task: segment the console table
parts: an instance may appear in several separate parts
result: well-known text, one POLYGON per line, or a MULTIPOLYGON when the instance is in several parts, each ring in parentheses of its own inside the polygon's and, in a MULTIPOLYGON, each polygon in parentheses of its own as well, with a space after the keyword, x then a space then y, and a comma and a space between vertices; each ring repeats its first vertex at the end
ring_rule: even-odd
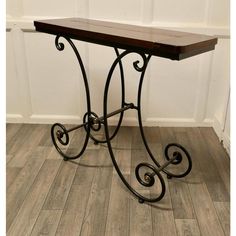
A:
POLYGON ((55 19, 35 21, 34 24, 37 31, 55 35, 55 46, 60 51, 64 51, 64 44, 59 42, 62 37, 70 44, 75 54, 82 72, 84 85, 86 93, 87 110, 83 117, 83 123, 72 128, 68 129, 63 125, 59 123, 55 123, 51 129, 51 135, 54 146, 61 155, 65 161, 78 158, 83 154, 90 138, 96 143, 106 143, 114 166, 120 178, 125 185, 138 199, 140 203, 147 202, 155 202, 161 200, 165 193, 165 183, 161 173, 166 174, 168 178, 182 178, 189 174, 192 168, 192 161, 189 152, 181 145, 177 143, 168 143, 164 150, 165 163, 161 165, 154 156, 145 137, 142 121, 141 108, 141 98, 142 86, 146 69, 152 56, 162 57, 174 60, 180 60, 202 53, 214 50, 218 38, 209 36, 168 30, 138 26, 78 18, 67 18, 63 19, 55 19), (112 148, 111 141, 117 134, 122 122, 124 112, 130 109, 137 110, 138 121, 141 135, 145 148, 153 163, 142 162, 135 167, 135 175, 138 182, 143 186, 148 188, 154 185, 157 177, 160 183, 161 189, 157 196, 144 196, 133 188, 125 178, 121 171, 117 162, 112 148), (108 73, 104 91, 103 110, 103 115, 99 116, 91 110, 89 83, 88 82, 86 72, 82 59, 76 47, 71 39, 79 40, 102 45, 113 47, 116 53, 116 57, 108 73), (137 98, 136 103, 126 101, 125 94, 125 80, 122 61, 123 58, 131 54, 136 54, 142 61, 137 60, 133 62, 133 67, 140 75, 137 98), (121 86, 121 108, 108 114, 107 104, 109 88, 113 73, 117 66, 120 72, 121 86), (60 146, 64 146, 69 144, 69 133, 82 128, 85 130, 85 138, 81 150, 78 150, 78 154, 73 156, 66 154, 60 146), (183 158, 186 158, 187 166, 182 172, 177 174, 167 170, 167 166, 172 165, 181 165, 183 158), (108 126, 108 118, 119 114, 118 124, 111 134, 108 126), (104 127, 105 139, 101 140, 92 135, 91 130, 98 131, 104 127), (141 174, 142 167, 146 169, 145 173, 141 174), (175 151, 170 152, 174 147, 175 151))

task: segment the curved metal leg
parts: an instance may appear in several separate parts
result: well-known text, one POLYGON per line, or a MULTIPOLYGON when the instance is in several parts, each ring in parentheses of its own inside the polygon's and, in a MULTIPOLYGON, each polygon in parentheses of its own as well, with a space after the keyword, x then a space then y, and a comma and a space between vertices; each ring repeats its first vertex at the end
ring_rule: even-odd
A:
MULTIPOLYGON (((51 131, 52 140, 58 152, 63 156, 64 160, 75 159, 80 157, 85 150, 88 143, 89 138, 93 139, 96 143, 107 143, 109 152, 114 166, 119 176, 128 189, 138 198, 140 203, 146 202, 155 202, 161 200, 165 193, 165 182, 160 172, 164 172, 168 178, 174 177, 179 178, 186 176, 191 171, 192 165, 191 157, 185 148, 178 144, 174 143, 168 144, 165 148, 165 157, 167 161, 162 165, 160 165, 153 155, 146 140, 142 124, 141 107, 141 94, 143 81, 147 66, 152 55, 145 55, 144 53, 140 52, 126 50, 120 54, 117 48, 114 49, 117 56, 110 69, 105 86, 103 106, 103 117, 98 117, 95 113, 91 111, 89 86, 84 66, 80 55, 77 49, 71 39, 64 37, 71 46, 76 56, 80 66, 86 93, 87 107, 87 111, 83 118, 83 123, 67 130, 62 124, 56 123, 52 126, 51 131), (124 111, 129 109, 136 109, 138 113, 138 121, 141 134, 144 145, 149 155, 156 166, 156 167, 148 163, 141 163, 136 166, 135 171, 135 175, 138 182, 145 187, 150 187, 154 185, 157 177, 161 186, 161 191, 157 196, 151 197, 146 197, 138 192, 128 183, 120 170, 115 158, 110 141, 117 135, 121 125, 124 111), (141 57, 143 61, 142 65, 140 67, 140 61, 133 62, 133 66, 135 70, 141 73, 138 90, 137 105, 136 107, 133 103, 125 103, 125 89, 124 74, 122 62, 122 58, 132 53, 135 53, 141 57), (108 114, 107 111, 107 107, 108 91, 113 73, 117 65, 119 64, 121 80, 121 108, 108 114), (58 146, 57 142, 64 146, 69 145, 69 132, 70 132, 83 127, 87 133, 82 146, 77 155, 69 156, 63 152, 61 148, 58 146), (183 155, 187 158, 188 164, 187 170, 181 173, 177 174, 172 173, 166 170, 166 167, 171 164, 176 165, 182 163, 183 155), (117 126, 111 135, 109 134, 108 123, 108 118, 116 114, 120 114, 119 120, 117 126), (91 129, 95 131, 99 131, 102 125, 104 125, 105 139, 101 140, 96 139, 91 133, 91 129), (149 170, 143 175, 140 174, 140 169, 144 167, 149 170), (171 153, 170 150, 175 147, 175 151, 171 153)), ((64 50, 64 43, 59 42, 59 38, 64 36, 57 35, 55 41, 56 48, 60 51, 64 50)))
POLYGON ((165 184, 161 172, 164 172, 167 176, 169 178, 173 177, 180 178, 185 176, 191 171, 192 165, 191 157, 184 147, 178 144, 172 143, 167 145, 165 149, 165 156, 167 160, 163 165, 160 165, 153 155, 150 149, 146 140, 144 132, 142 123, 141 108, 141 97, 142 87, 143 81, 147 66, 151 57, 151 55, 146 56, 144 53, 139 52, 127 51, 123 51, 116 59, 112 65, 108 75, 105 87, 104 94, 104 102, 103 106, 104 112, 104 122, 105 134, 107 141, 108 149, 114 166, 118 174, 122 181, 131 192, 138 198, 140 203, 142 203, 145 201, 150 202, 154 202, 158 201, 164 197, 165 191, 165 184), (142 57, 143 63, 141 67, 139 65, 140 61, 134 61, 133 65, 136 71, 141 72, 140 80, 138 89, 137 106, 134 106, 138 113, 138 118, 139 126, 143 142, 148 153, 152 160, 156 164, 157 168, 152 165, 148 163, 141 163, 135 167, 135 175, 138 182, 142 185, 146 187, 150 187, 154 185, 155 181, 155 175, 159 179, 161 186, 161 193, 156 197, 149 198, 142 195, 138 192, 128 183, 120 170, 115 158, 110 141, 109 136, 110 138, 108 127, 107 118, 107 98, 109 87, 113 72, 116 66, 123 57, 131 53, 135 53, 142 57), (187 169, 182 173, 174 174, 166 170, 166 167, 171 164, 176 165, 180 164, 182 162, 183 156, 184 153, 188 161, 188 165, 187 169), (148 168, 151 172, 146 172, 141 178, 140 171, 142 167, 148 168), (173 147, 180 149, 171 154, 168 151, 173 147))
POLYGON ((60 42, 59 41, 60 36, 61 37, 65 38, 72 48, 76 56, 79 63, 83 78, 84 86, 85 86, 87 105, 87 111, 88 117, 87 115, 87 120, 84 119, 84 124, 80 126, 86 126, 86 136, 83 145, 81 149, 77 154, 73 156, 69 156, 64 153, 59 146, 58 147, 57 141, 64 146, 69 144, 69 137, 68 133, 74 130, 75 129, 67 130, 62 124, 56 123, 54 124, 51 129, 51 135, 53 143, 59 153, 63 156, 64 160, 73 159, 79 158, 83 153, 84 152, 88 142, 90 134, 90 131, 89 118, 91 114, 90 95, 88 82, 86 72, 80 55, 77 49, 71 39, 63 36, 57 35, 55 41, 56 48, 60 51, 64 51, 64 44, 60 42), (62 139, 65 137, 65 140, 62 139))
MULTIPOLYGON (((125 102, 125 87, 124 76, 124 72, 122 62, 123 61, 119 60, 118 63, 120 71, 121 87, 121 109, 125 107, 125 105, 128 105, 125 102)), ((115 129, 109 138, 110 141, 116 136, 119 130, 123 119, 124 111, 121 111, 120 114, 119 118, 118 123, 115 129)), ((100 140, 96 138, 90 133, 90 138, 96 143, 94 144, 103 143, 107 143, 107 139, 105 138, 104 140, 100 140)), ((117 57, 119 57, 119 52, 117 48, 114 48, 115 52, 117 57)), ((98 118, 96 114, 91 114, 97 117, 95 118, 98 118)), ((94 131, 97 131, 101 129, 95 130, 91 127, 94 131)), ((100 124, 100 127, 102 123, 103 125, 103 120, 100 124)), ((85 127, 86 129, 86 126, 85 127)))
MULTIPOLYGON (((157 169, 153 166, 151 164, 145 163, 141 163, 136 167, 135 172, 136 177, 138 182, 142 185, 146 187, 150 187, 154 185, 155 181, 155 176, 157 176, 160 182, 161 186, 161 191, 159 195, 158 196, 149 198, 142 195, 133 188, 127 181, 120 170, 115 158, 110 141, 109 136, 110 138, 107 120, 107 99, 109 87, 112 76, 113 73, 116 66, 123 57, 129 54, 134 53, 140 55, 143 60, 143 64, 140 68, 139 63, 139 61, 135 61, 133 64, 134 68, 139 72, 141 72, 145 71, 147 65, 150 58, 150 56, 146 57, 146 55, 142 53, 130 51, 125 51, 119 55, 113 63, 110 69, 107 79, 104 92, 104 101, 103 105, 104 115, 104 122, 105 134, 107 141, 108 149, 114 166, 118 174, 122 181, 131 192, 138 198, 140 203, 142 203, 145 201, 150 202, 154 202, 158 201, 163 198, 163 197, 165 193, 165 184, 163 178, 160 173, 161 170, 157 169), (151 172, 146 172, 144 176, 143 175, 144 180, 140 175, 140 168, 141 168, 144 167, 149 168, 151 172)), ((175 159, 172 159, 168 162, 171 162, 175 159)))
MULTIPOLYGON (((138 90, 137 104, 138 118, 139 126, 143 142, 148 153, 152 160, 159 169, 161 166, 155 158, 150 149, 146 139, 145 136, 142 123, 141 106, 141 97, 142 87, 145 71, 143 69, 140 79, 138 90)), ((192 163, 190 155, 184 147, 179 144, 171 143, 172 144, 168 144, 165 148, 165 156, 167 160, 170 160, 170 155, 168 151, 171 147, 175 147, 178 149, 180 149, 187 159, 188 163, 187 169, 183 172, 178 174, 171 173, 171 172, 165 169, 161 170, 166 174, 168 178, 174 177, 177 178, 181 178, 187 175, 191 171, 192 167, 192 163)), ((183 158, 183 157, 180 151, 175 151, 172 156, 173 158, 175 155, 178 160, 179 161, 176 160, 172 163, 170 164, 174 164, 176 165, 181 163, 183 158)), ((151 56, 149 56, 148 61, 149 63, 149 60, 151 56)))

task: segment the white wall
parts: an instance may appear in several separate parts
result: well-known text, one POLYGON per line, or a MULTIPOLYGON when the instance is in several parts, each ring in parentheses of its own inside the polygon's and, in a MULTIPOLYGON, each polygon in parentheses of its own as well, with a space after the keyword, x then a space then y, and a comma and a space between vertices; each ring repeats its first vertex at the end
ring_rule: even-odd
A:
MULTIPOLYGON (((216 50, 178 62, 156 57, 150 63, 143 89, 143 115, 146 125, 187 126, 213 126, 219 137, 225 141, 227 148, 229 147, 229 38, 229 0, 183 0, 179 1, 165 0, 123 0, 117 1, 97 0, 71 0, 67 1, 53 0, 49 1, 23 0, 8 0, 7 5, 7 122, 46 123, 52 123, 58 121, 65 123, 79 123, 85 111, 84 98, 81 76, 74 54, 68 44, 63 52, 57 51, 54 44, 54 36, 35 32, 33 25, 33 20, 57 17, 84 17, 142 25, 149 27, 161 27, 178 30, 213 35, 217 35, 219 39, 216 50)), ((102 95, 105 81, 109 68, 114 57, 114 52, 112 48, 76 42, 87 67, 91 89, 93 111, 102 113, 102 95)), ((131 56, 126 59, 127 95, 127 102, 135 102, 138 77, 138 73, 133 70, 131 64, 135 57, 131 56)), ((111 89, 110 107, 115 110, 119 105, 118 75, 116 72, 111 89)), ((136 115, 132 112, 128 112, 125 118, 125 124, 133 125, 137 124, 135 120, 136 115)))

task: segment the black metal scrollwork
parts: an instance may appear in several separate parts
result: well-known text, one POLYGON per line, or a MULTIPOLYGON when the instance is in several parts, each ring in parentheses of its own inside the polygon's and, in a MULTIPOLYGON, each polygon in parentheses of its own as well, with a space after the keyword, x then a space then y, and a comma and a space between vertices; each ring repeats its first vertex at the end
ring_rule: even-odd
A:
MULTIPOLYGON (((189 174, 192 168, 192 161, 190 155, 184 147, 176 143, 170 143, 165 147, 164 154, 166 161, 164 164, 160 165, 152 153, 145 136, 142 122, 141 105, 141 95, 144 76, 151 56, 140 52, 125 50, 121 53, 115 47, 116 58, 110 68, 107 78, 104 91, 103 108, 103 116, 100 117, 95 113, 91 111, 89 86, 84 66, 79 53, 71 39, 64 37, 64 38, 71 46, 76 56, 79 63, 83 78, 86 93, 87 105, 87 110, 83 118, 83 123, 67 130, 62 124, 56 123, 51 127, 51 134, 53 143, 59 153, 63 156, 64 160, 75 159, 81 156, 85 150, 90 137, 95 143, 107 143, 108 149, 114 166, 119 176, 128 189, 138 198, 140 203, 147 202, 153 202, 160 201, 163 197, 166 191, 164 179, 161 174, 161 172, 165 173, 168 178, 181 178, 189 174), (157 196, 145 197, 134 189, 125 178, 120 169, 115 158, 111 144, 111 140, 116 136, 121 125, 123 118, 124 111, 129 109, 136 109, 137 111, 140 132, 145 147, 150 157, 155 165, 143 162, 137 165, 135 169, 135 175, 138 182, 143 186, 149 188, 155 185, 157 178, 161 187, 161 189, 157 196), (125 91, 124 72, 122 63, 122 59, 126 56, 132 54, 136 54, 141 57, 142 61, 138 60, 133 62, 133 66, 136 71, 140 73, 140 78, 138 88, 137 103, 136 107, 133 103, 127 103, 125 100, 125 91), (109 87, 114 71, 117 66, 119 65, 121 82, 121 108, 110 113, 107 112, 107 104, 109 87), (59 146, 59 144, 65 146, 69 144, 69 132, 82 128, 83 127, 86 134, 82 147, 78 154, 73 156, 68 156, 59 146), (166 168, 170 165, 181 165, 185 157, 187 161, 187 166, 183 172, 176 174, 171 172, 166 168), (120 114, 117 126, 111 134, 109 133, 108 124, 108 118, 118 114, 120 114), (97 139, 91 134, 91 130, 98 132, 103 126, 105 133, 105 139, 101 140, 97 139), (142 176, 141 172, 142 168, 148 169, 142 176), (174 148, 173 152, 169 151, 174 148)), ((55 41, 56 48, 60 51, 63 51, 65 47, 63 43, 58 40, 63 36, 57 35, 55 41)))
MULTIPOLYGON (((64 160, 73 159, 75 159, 81 156, 85 150, 89 139, 90 131, 90 127, 88 126, 84 141, 84 142, 80 151, 76 155, 72 156, 70 156, 63 152, 63 150, 61 149, 57 143, 58 140, 60 144, 64 145, 68 145, 69 141, 69 137, 68 133, 74 130, 75 130, 75 128, 68 130, 61 124, 57 123, 52 126, 51 131, 51 135, 53 143, 59 153, 63 156, 64 160), (67 141, 63 141, 63 139, 62 139, 65 134, 66 140, 67 141)), ((65 47, 63 43, 58 40, 62 37, 69 43, 73 50, 79 63, 79 64, 82 74, 84 84, 86 93, 87 105, 87 112, 90 116, 91 112, 90 97, 89 87, 86 73, 84 65, 80 55, 77 49, 74 44, 70 38, 59 35, 57 35, 55 39, 55 44, 56 48, 60 51, 63 51, 65 47)), ((83 125, 76 127, 79 128, 85 125, 84 123, 83 125)))
POLYGON ((133 66, 135 69, 136 70, 139 72, 143 72, 146 68, 148 61, 145 54, 141 52, 138 54, 142 57, 143 61, 143 65, 140 67, 139 65, 140 61, 138 60, 137 59, 134 63, 133 61, 133 66))
POLYGON ((107 96, 112 75, 115 68, 119 61, 125 56, 129 54, 134 53, 138 54, 142 59, 142 66, 139 66, 140 61, 136 60, 133 64, 135 70, 141 73, 140 78, 138 89, 137 106, 132 106, 137 110, 138 114, 139 127, 144 145, 149 155, 153 161, 156 167, 150 164, 146 163, 141 163, 135 168, 135 173, 137 180, 142 186, 147 187, 152 187, 155 183, 155 176, 157 176, 161 184, 161 190, 160 194, 156 197, 152 198, 143 196, 134 189, 127 181, 120 170, 115 158, 109 138, 109 133, 108 126, 106 117, 104 120, 105 134, 106 136, 108 149, 114 166, 118 174, 123 182, 130 191, 138 198, 140 203, 147 202, 154 202, 158 201, 162 199, 165 193, 165 184, 162 176, 160 172, 164 172, 169 177, 176 177, 180 178, 186 175, 190 172, 192 164, 190 156, 184 148, 180 145, 176 145, 176 147, 180 148, 186 155, 189 162, 188 168, 185 172, 178 175, 171 173, 166 170, 166 167, 171 164, 180 164, 182 160, 182 156, 181 153, 176 151, 173 157, 169 157, 168 150, 174 144, 170 144, 166 147, 165 151, 167 162, 162 165, 160 165, 153 155, 149 147, 145 136, 143 127, 142 123, 141 106, 141 97, 142 87, 143 81, 147 66, 150 60, 151 55, 147 55, 147 57, 144 53, 129 51, 128 50, 123 52, 116 58, 111 67, 108 75, 105 87, 104 94, 103 108, 104 112, 104 117, 108 116, 107 115, 107 96), (142 167, 150 168, 151 172, 146 172, 142 178, 139 172, 142 167))
MULTIPOLYGON (((155 167, 148 163, 140 163, 135 169, 135 174, 137 179, 140 184, 146 187, 150 187, 154 185, 155 183, 155 176, 157 176, 161 184, 161 191, 159 195, 157 197, 148 199, 149 202, 153 202, 160 201, 163 197, 165 194, 166 189, 164 180, 161 174, 160 173, 155 167), (140 175, 140 169, 143 167, 150 168, 151 172, 146 172, 143 177, 143 179, 140 175)), ((139 199, 140 203, 146 199, 140 198, 139 199)))
POLYGON ((92 130, 97 131, 99 131, 101 128, 101 122, 97 114, 93 112, 90 113, 90 117, 89 114, 86 112, 83 118, 83 123, 86 123, 86 120, 88 120, 87 126, 86 124, 84 127, 87 133, 87 127, 89 126, 92 130))
POLYGON ((177 165, 181 163, 183 159, 183 155, 181 154, 184 154, 184 156, 187 160, 187 169, 181 173, 176 174, 169 172, 171 171, 166 171, 167 177, 170 178, 174 177, 176 178, 180 178, 184 177, 189 174, 192 168, 192 162, 191 157, 187 150, 181 145, 176 143, 171 143, 166 146, 164 151, 165 157, 168 160, 168 162, 171 158, 176 157, 176 159, 170 164, 177 165), (172 148, 173 148, 176 150, 172 153, 172 157, 170 155, 169 150, 172 148))
POLYGON ((61 37, 59 34, 57 37, 56 35, 55 44, 56 48, 60 51, 63 51, 65 46, 64 47, 64 43, 60 42, 59 41, 60 36, 61 37))

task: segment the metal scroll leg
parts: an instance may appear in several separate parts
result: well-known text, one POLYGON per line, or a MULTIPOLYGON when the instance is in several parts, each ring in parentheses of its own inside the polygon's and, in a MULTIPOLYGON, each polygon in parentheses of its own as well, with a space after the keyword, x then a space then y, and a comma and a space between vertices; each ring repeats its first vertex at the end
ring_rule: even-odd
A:
MULTIPOLYGON (((166 174, 169 179, 173 177, 177 178, 181 178, 189 174, 192 168, 192 162, 191 157, 187 150, 181 145, 177 143, 171 143, 166 146, 164 151, 164 155, 168 163, 168 161, 175 157, 177 158, 172 162, 170 164, 174 165, 178 165, 182 163, 183 157, 185 157, 187 161, 187 167, 179 173, 173 173, 169 171, 165 168, 162 168, 162 172, 166 174)), ((158 168, 161 168, 161 166, 156 159, 152 153, 150 149, 144 133, 143 125, 142 124, 141 103, 141 97, 142 87, 145 71, 144 69, 141 74, 138 90, 137 105, 138 119, 140 131, 144 145, 148 153, 152 160, 158 168)))
MULTIPOLYGON (((108 149, 114 166, 120 178, 127 188, 138 198, 140 203, 147 202, 154 202, 158 201, 164 197, 165 191, 165 185, 164 180, 161 174, 162 169, 159 170, 152 165, 148 163, 141 163, 136 167, 135 171, 135 175, 137 180, 141 185, 145 187, 149 187, 153 186, 155 182, 157 177, 160 183, 161 189, 160 193, 156 196, 148 197, 144 196, 134 189, 128 182, 125 178, 120 169, 117 163, 114 155, 109 137, 110 137, 109 132, 107 118, 107 106, 108 92, 110 83, 112 76, 117 64, 121 62, 122 58, 129 54, 133 53, 137 54, 143 59, 143 64, 140 68, 139 61, 136 61, 132 64, 136 71, 141 72, 145 70, 148 62, 150 58, 150 56, 147 57, 144 53, 129 51, 127 50, 118 55, 112 65, 108 74, 104 92, 103 111, 104 109, 104 126, 108 149), (140 169, 143 167, 150 170, 143 176, 140 175, 140 169)), ((133 109, 137 109, 134 105, 133 109)), ((172 158, 169 162, 173 162, 172 158)))
POLYGON ((69 38, 58 35, 57 37, 56 35, 55 43, 56 47, 59 51, 63 51, 64 49, 64 44, 60 42, 59 43, 59 38, 62 37, 69 43, 73 50, 75 54, 79 64, 82 73, 84 85, 86 93, 87 107, 87 111, 85 115, 84 114, 83 124, 82 124, 70 129, 66 129, 62 124, 58 123, 56 123, 52 126, 51 131, 51 135, 52 141, 55 147, 59 153, 60 153, 64 160, 74 159, 78 158, 82 155, 85 150, 88 143, 89 138, 90 134, 90 127, 91 127, 89 118, 91 117, 91 108, 89 87, 86 72, 80 55, 77 49, 71 39, 69 38), (86 127, 86 133, 82 147, 76 155, 70 156, 65 153, 60 146, 65 146, 69 144, 69 133, 77 129, 82 128, 82 127, 86 127))
POLYGON ((163 178, 160 172, 164 172, 169 178, 173 177, 180 178, 185 176, 191 171, 192 165, 191 157, 184 147, 178 144, 172 143, 167 145, 165 149, 165 156, 167 160, 164 164, 160 165, 155 158, 152 153, 149 147, 145 137, 143 128, 142 124, 141 109, 141 97, 142 85, 144 77, 145 72, 149 61, 152 55, 146 55, 140 52, 129 51, 127 50, 118 55, 112 65, 108 74, 104 92, 104 102, 103 106, 104 112, 104 126, 108 149, 114 166, 120 178, 125 185, 138 199, 140 203, 147 202, 153 202, 160 201, 164 197, 165 191, 165 183, 163 178), (137 165, 135 169, 135 175, 137 180, 142 186, 146 187, 150 187, 154 185, 157 177, 159 181, 161 188, 160 193, 156 196, 144 196, 134 189, 128 182, 125 178, 120 169, 116 161, 111 145, 107 119, 107 104, 108 92, 110 83, 114 70, 119 62, 121 63, 122 58, 131 53, 137 54, 142 58, 143 62, 142 66, 139 66, 140 61, 136 61, 132 64, 135 70, 141 73, 138 91, 137 105, 132 108, 137 110, 138 114, 139 127, 144 144, 148 153, 155 165, 150 164, 144 162, 137 165), (181 163, 184 155, 187 157, 188 163, 187 171, 186 169, 183 173, 173 174, 165 169, 170 165, 177 165, 181 163), (142 175, 140 169, 145 168, 146 172, 142 175), (173 148, 177 149, 173 152, 169 152, 173 148))

